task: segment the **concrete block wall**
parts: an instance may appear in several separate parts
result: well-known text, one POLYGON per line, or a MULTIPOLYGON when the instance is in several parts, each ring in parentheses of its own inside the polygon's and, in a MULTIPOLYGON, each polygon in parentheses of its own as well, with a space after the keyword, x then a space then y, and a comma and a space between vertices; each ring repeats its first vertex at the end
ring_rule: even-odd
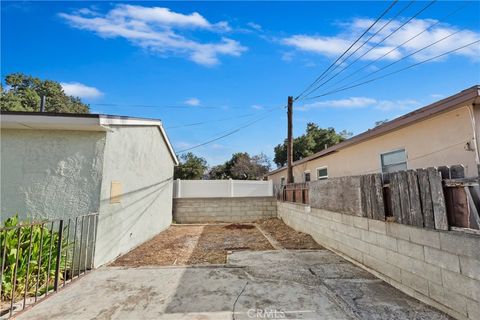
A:
POLYGON ((312 235, 317 242, 338 253, 406 293, 458 319, 480 319, 480 236, 453 231, 437 231, 380 221, 313 208, 305 205, 278 202, 278 216, 287 224, 297 230, 312 235))
POLYGON ((231 197, 227 198, 175 198, 173 201, 173 219, 178 223, 197 223, 220 222, 251 222, 259 219, 272 218, 277 216, 277 209, 276 198, 272 197, 231 197))

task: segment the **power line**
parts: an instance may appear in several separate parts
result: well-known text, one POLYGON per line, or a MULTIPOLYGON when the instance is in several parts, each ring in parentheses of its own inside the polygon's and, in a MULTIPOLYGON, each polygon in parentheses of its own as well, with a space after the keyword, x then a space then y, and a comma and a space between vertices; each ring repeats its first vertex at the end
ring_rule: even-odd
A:
POLYGON ((161 108, 170 109, 187 109, 191 110, 214 109, 221 109, 225 110, 234 109, 246 109, 245 107, 241 107, 219 106, 203 106, 181 105, 154 105, 132 104, 126 104, 104 103, 89 103, 92 105, 99 106, 120 107, 124 107, 147 108, 158 108, 163 109, 161 108))
MULTIPOLYGON (((305 97, 311 94, 318 89, 329 82, 354 64, 359 60, 369 53, 394 34, 401 29, 407 24, 426 10, 438 0, 433 0, 417 12, 394 30, 389 34, 379 41, 369 49, 359 56, 353 61, 346 66, 334 75, 325 81, 320 84, 314 89, 309 92, 305 97)), ((380 31, 387 25, 392 22, 395 18, 413 4, 414 0, 410 2, 384 25, 384 27, 374 34, 369 40, 380 31)))
POLYGON ((347 87, 343 87, 323 94, 308 98, 305 100, 310 100, 343 91, 363 85, 389 76, 425 63, 460 50, 480 42, 480 39, 470 43, 452 50, 446 52, 430 58, 408 66, 378 77, 353 85, 347 87))
POLYGON ((249 127, 258 122, 268 117, 269 117, 272 112, 277 110, 280 108, 284 108, 284 106, 280 107, 277 107, 273 108, 266 112, 263 116, 245 124, 222 135, 218 137, 214 138, 193 146, 176 152, 178 154, 186 152, 211 143, 219 140, 234 134, 244 129, 249 127))
POLYGON ((428 45, 409 54, 399 59, 368 74, 356 80, 355 82, 357 82, 364 79, 369 77, 387 68, 404 60, 418 53, 431 47, 440 42, 445 40, 454 35, 459 33, 461 31, 460 29, 428 45))
MULTIPOLYGON (((426 28, 412 37, 408 39, 402 43, 369 63, 358 69, 353 72, 347 76, 334 83, 330 88, 331 88, 349 78, 373 64, 391 53, 395 51, 409 42, 415 39, 422 34, 426 32, 446 19, 455 14, 469 5, 471 3, 466 3, 435 22, 431 24, 426 28)), ((356 61, 364 56, 364 54, 358 58, 352 64, 356 61)), ((379 45, 383 40, 378 43, 379 45)))
MULTIPOLYGON (((392 17, 380 28, 370 35, 368 39, 366 40, 352 52, 340 62, 336 64, 334 68, 330 72, 326 73, 324 79, 342 65, 351 57, 356 53, 363 47, 372 39, 393 21, 402 13, 412 5, 416 0, 412 0, 392 17)), ((341 73, 346 69, 352 65, 367 53, 374 49, 377 46, 387 38, 387 36, 374 46, 369 49, 363 54, 352 62, 346 66, 334 75, 325 81, 315 87, 315 88, 308 90, 308 93, 304 94, 304 97, 306 97, 314 92, 334 78, 341 73)), ((390 34, 391 35, 396 32, 399 28, 390 34)))
POLYGON ((178 125, 167 127, 165 128, 170 130, 175 129, 187 127, 197 126, 211 123, 218 122, 235 119, 249 117, 256 115, 258 115, 258 112, 254 112, 256 113, 251 113, 235 116, 218 119, 211 120, 207 121, 197 122, 185 124, 178 125))
POLYGON ((306 92, 319 81, 320 81, 325 74, 354 46, 373 26, 375 26, 382 17, 398 2, 398 0, 394 0, 371 25, 352 43, 331 65, 319 76, 303 91, 293 100, 297 100, 306 92))

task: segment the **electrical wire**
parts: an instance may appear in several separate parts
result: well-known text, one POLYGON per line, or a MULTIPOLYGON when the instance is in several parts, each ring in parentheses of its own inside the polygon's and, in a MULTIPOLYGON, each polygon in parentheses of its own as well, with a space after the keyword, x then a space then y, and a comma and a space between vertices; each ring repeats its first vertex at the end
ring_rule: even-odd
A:
POLYGON ((258 115, 258 111, 253 113, 244 114, 236 116, 228 117, 227 117, 219 119, 210 120, 206 121, 198 122, 191 123, 178 125, 167 127, 165 128, 170 130, 175 129, 187 127, 197 126, 211 123, 225 121, 234 119, 250 117, 253 116, 258 115))
POLYGON ((457 34, 461 31, 460 29, 432 43, 405 56, 400 59, 399 59, 368 74, 356 80, 355 82, 357 82, 367 78, 381 71, 406 59, 411 57, 416 54, 433 46, 438 43, 447 39, 457 34))
MULTIPOLYGON (((328 87, 331 88, 349 78, 363 70, 398 49, 421 35, 451 16, 462 10, 466 7, 472 3, 467 2, 463 5, 459 7, 445 16, 431 24, 426 28, 421 31, 414 36, 408 39, 402 43, 369 63, 358 69, 352 72, 352 73, 336 82, 332 86, 328 87)), ((357 60, 363 57, 365 55, 361 55, 357 60)), ((377 44, 379 44, 383 41, 381 41, 377 44)))
POLYGON ((258 122, 270 116, 272 112, 277 110, 280 108, 285 108, 285 106, 281 106, 283 107, 276 107, 269 110, 261 117, 256 119, 241 126, 232 130, 227 131, 226 133, 220 136, 211 139, 201 143, 185 149, 175 152, 178 154, 180 154, 197 148, 211 143, 232 135, 244 129, 249 127, 258 122))
POLYGON ((158 108, 163 109, 161 108, 170 109, 186 109, 191 110, 214 109, 222 109, 226 110, 233 109, 245 109, 245 107, 241 107, 219 106, 202 106, 180 105, 154 105, 132 104, 126 104, 104 103, 89 103, 92 105, 99 106, 120 107, 124 107, 147 108, 158 108))
MULTIPOLYGON (((340 62, 336 64, 334 68, 330 72, 326 73, 324 79, 327 77, 339 67, 345 63, 348 59, 356 53, 363 47, 380 32, 398 17, 402 13, 412 5, 416 0, 412 0, 404 7, 392 17, 380 28, 376 31, 370 35, 370 37, 366 40, 352 52, 340 62)), ((314 88, 309 90, 302 97, 306 97, 317 90, 324 85, 337 76, 352 65, 362 57, 388 38, 401 28, 400 26, 389 35, 390 36, 385 37, 379 42, 369 49, 359 57, 331 77, 314 88)), ((405 24, 419 14, 428 7, 428 6, 417 12, 413 17, 408 20, 405 24)), ((434 2, 432 0, 431 4, 434 2)))
POLYGON ((295 101, 302 97, 302 95, 306 92, 312 87, 319 81, 320 81, 327 72, 354 46, 365 34, 369 32, 371 28, 375 26, 380 20, 398 1, 399 0, 394 0, 370 26, 344 51, 323 73, 319 76, 303 91, 293 100, 295 101))
MULTIPOLYGON (((433 0, 420 10, 413 15, 413 16, 408 19, 389 34, 379 41, 369 49, 359 56, 353 61, 347 65, 342 69, 334 75, 319 85, 314 89, 304 96, 305 97, 317 90, 326 84, 353 65, 359 60, 376 48, 382 43, 393 35, 407 24, 426 10, 437 1, 433 0)), ((392 22, 395 19, 403 12, 414 3, 415 0, 410 2, 401 10, 393 17, 379 30, 371 37, 370 36, 369 40, 386 26, 392 22)))
POLYGON ((416 63, 408 66, 386 74, 377 77, 357 84, 345 87, 340 88, 323 94, 312 97, 307 98, 304 100, 310 100, 343 91, 363 85, 395 74, 417 66, 436 59, 460 50, 480 42, 480 40, 477 40, 457 48, 443 53, 425 60, 416 63))

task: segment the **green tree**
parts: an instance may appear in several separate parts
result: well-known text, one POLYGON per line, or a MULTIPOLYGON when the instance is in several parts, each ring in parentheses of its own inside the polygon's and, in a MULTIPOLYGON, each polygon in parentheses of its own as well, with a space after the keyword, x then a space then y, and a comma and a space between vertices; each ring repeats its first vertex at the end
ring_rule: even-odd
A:
POLYGON ((271 166, 270 162, 267 156, 263 153, 251 156, 245 152, 240 152, 232 155, 231 159, 227 161, 223 164, 212 167, 208 175, 210 179, 224 179, 247 180, 257 180, 262 178, 270 170, 271 166))
POLYGON ((45 112, 68 113, 89 113, 89 106, 81 102, 78 97, 68 96, 65 94, 60 83, 50 80, 44 80, 20 73, 13 73, 6 76, 4 80, 6 87, 0 86, 0 105, 1 111, 22 111, 27 112, 36 111, 40 111, 40 103, 43 94, 46 98, 45 112))
MULTIPOLYGON (((302 159, 333 145, 340 143, 352 135, 353 134, 344 130, 337 133, 334 128, 326 128, 328 129, 320 128, 316 123, 308 123, 305 134, 293 139, 293 159, 294 161, 302 159)), ((274 149, 274 162, 279 167, 286 165, 287 159, 287 146, 286 141, 282 144, 278 144, 274 149)))
POLYGON ((197 180, 202 179, 204 174, 207 169, 207 161, 203 158, 197 156, 190 152, 180 156, 180 164, 175 167, 174 174, 174 179, 197 180))

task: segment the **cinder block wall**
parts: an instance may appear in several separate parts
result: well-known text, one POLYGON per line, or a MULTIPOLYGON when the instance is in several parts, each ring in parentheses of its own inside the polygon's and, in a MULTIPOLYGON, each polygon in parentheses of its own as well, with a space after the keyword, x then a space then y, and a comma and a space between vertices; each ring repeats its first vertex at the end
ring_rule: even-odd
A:
POLYGON ((219 222, 251 222, 258 219, 272 218, 277 216, 277 206, 275 197, 235 197, 233 198, 175 198, 173 201, 173 219, 178 223, 196 223, 219 222))
POLYGON ((451 231, 437 231, 407 226, 402 224, 385 222, 313 208, 303 205, 278 202, 278 216, 287 224, 297 230, 312 235, 317 242, 339 253, 356 264, 364 267, 377 276, 406 293, 459 319, 480 319, 480 236, 451 231))

